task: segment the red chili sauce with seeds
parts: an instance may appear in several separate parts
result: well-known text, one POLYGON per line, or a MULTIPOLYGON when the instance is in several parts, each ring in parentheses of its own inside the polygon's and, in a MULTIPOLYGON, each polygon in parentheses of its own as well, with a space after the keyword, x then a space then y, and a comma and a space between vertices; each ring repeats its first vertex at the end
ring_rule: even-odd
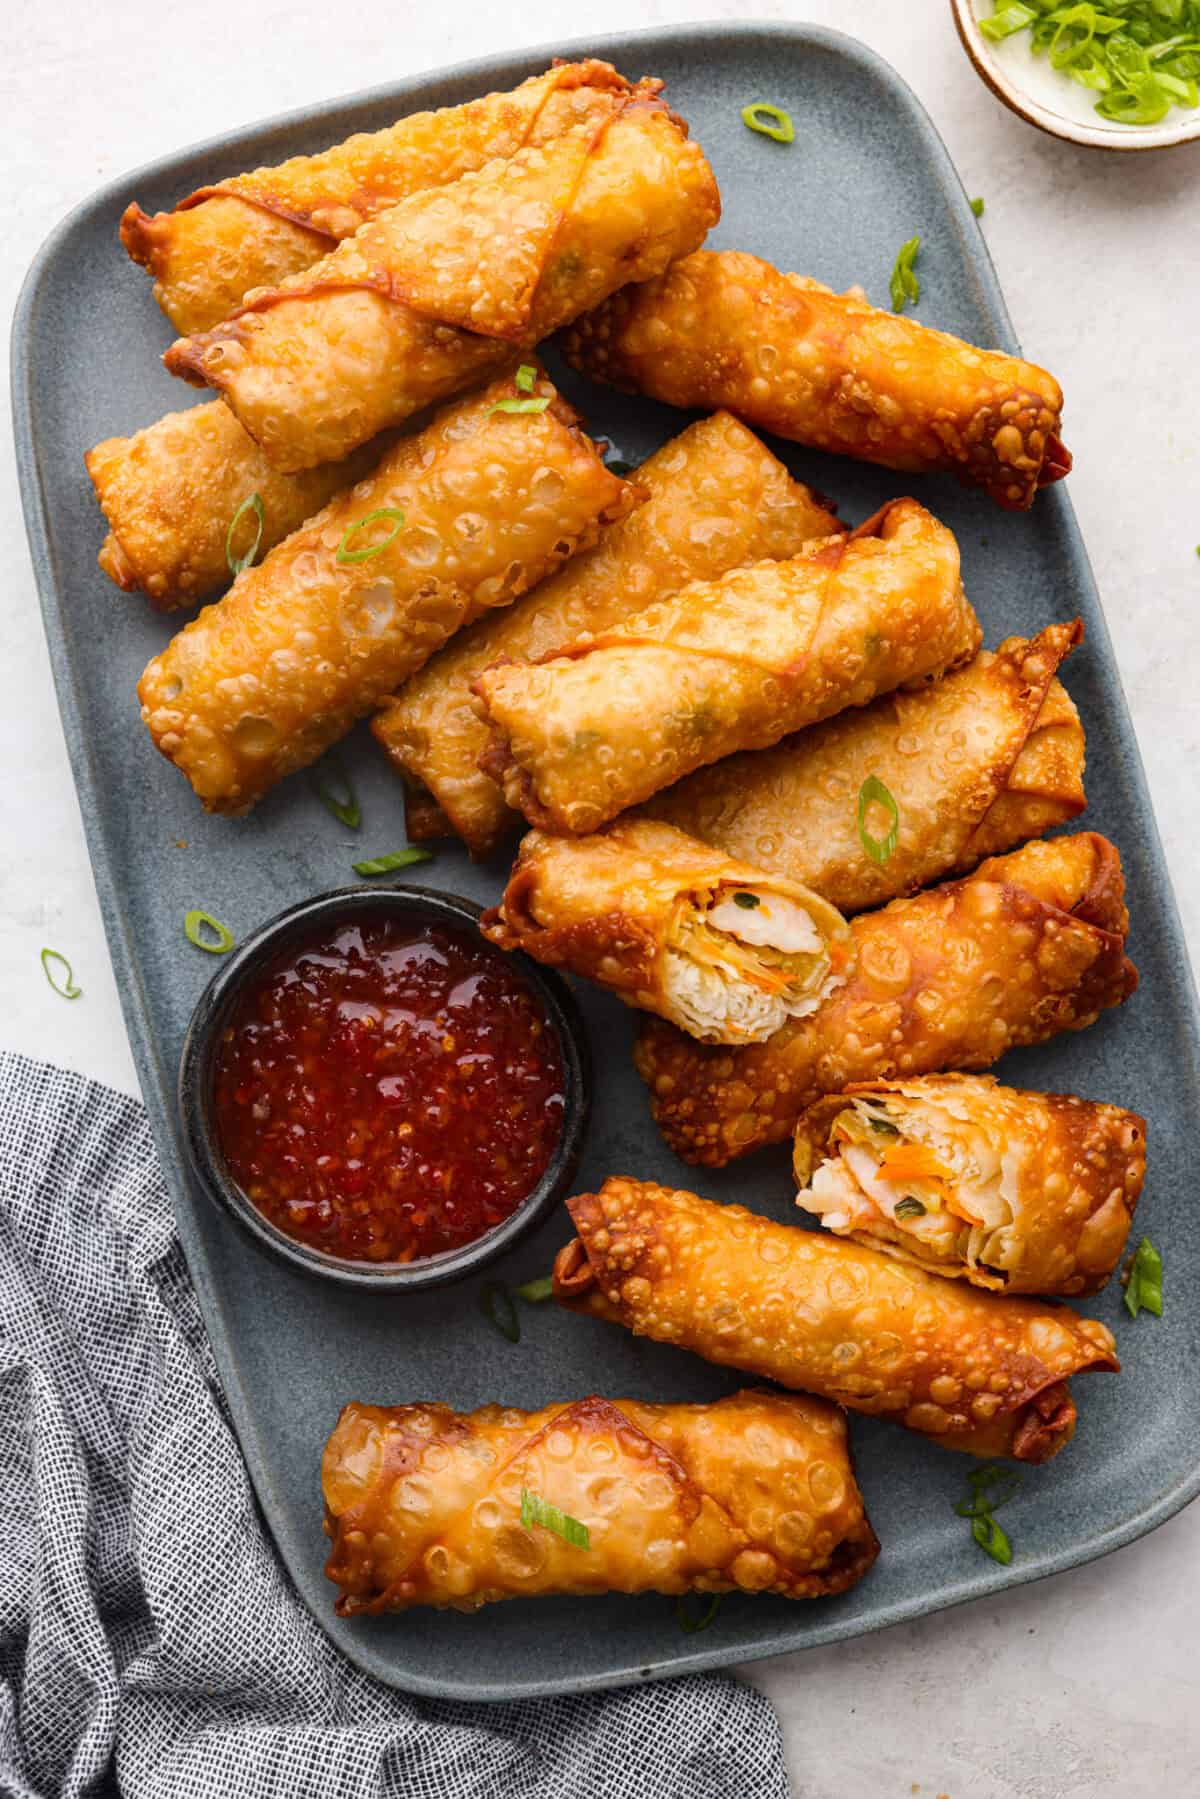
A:
POLYGON ((502 956, 464 931, 389 918, 384 913, 342 925, 277 960, 244 1000, 220 1045, 215 1082, 215 1121, 230 1173, 259 1211, 286 1234, 317 1249, 362 1262, 410 1261, 470 1243, 506 1219, 537 1184, 553 1155, 563 1123, 564 1077, 559 1046, 536 993, 502 956))

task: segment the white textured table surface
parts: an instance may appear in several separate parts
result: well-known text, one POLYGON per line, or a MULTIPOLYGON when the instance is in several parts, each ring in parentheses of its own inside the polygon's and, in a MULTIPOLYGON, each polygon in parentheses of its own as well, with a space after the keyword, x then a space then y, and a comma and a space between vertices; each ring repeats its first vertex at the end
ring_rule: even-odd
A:
MULTIPOLYGON (((1190 941, 1200 929, 1200 853, 1196 838, 1200 652, 1200 366, 1196 332, 1200 266, 1200 147, 1130 158, 1076 150, 1043 137, 1002 110, 969 71, 942 0, 813 0, 805 7, 729 0, 702 10, 705 18, 809 17, 861 36, 897 66, 930 110, 971 192, 986 196, 985 230, 1022 343, 1063 381, 1076 470, 1069 485, 1105 601, 1190 941)), ((1200 1791, 1200 1711, 1194 1703, 1200 1648, 1200 1508, 1191 1509, 1150 1538, 1076 1573, 842 1646, 760 1664, 750 1675, 775 1701, 785 1725, 795 1791, 814 1799, 1151 1799, 1200 1791)), ((25 10, 8 28, 0 62, 7 168, 0 184, 1 297, 7 315, 30 257, 58 219, 102 181, 172 149, 274 113, 493 50, 696 17, 687 0, 585 0, 570 9, 548 0, 420 8, 341 0, 334 9, 252 0, 204 13, 143 0, 66 0, 25 10)), ((2 806, 0 813, 0 1042, 136 1090, 57 715, 7 439, 0 446, 0 514, 10 567, 0 627, 2 806), (37 954, 47 942, 69 954, 87 995, 68 1007, 49 994, 37 954)))

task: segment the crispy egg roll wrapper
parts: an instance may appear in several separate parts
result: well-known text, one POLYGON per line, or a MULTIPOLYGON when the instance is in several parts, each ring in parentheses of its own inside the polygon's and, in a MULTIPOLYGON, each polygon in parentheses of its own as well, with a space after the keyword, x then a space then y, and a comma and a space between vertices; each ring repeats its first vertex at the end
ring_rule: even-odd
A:
MULTIPOLYGON (((142 591, 156 610, 166 612, 190 605, 227 587, 231 580, 227 552, 231 522, 244 502, 257 492, 264 509, 258 561, 343 490, 367 475, 381 456, 387 442, 367 444, 342 461, 288 476, 276 471, 223 402, 215 401, 169 414, 131 436, 107 439, 85 455, 87 469, 110 529, 98 557, 101 568, 124 592, 142 591)), ((235 557, 250 548, 258 524, 253 511, 244 512, 231 545, 235 557)))
POLYGON ((867 302, 859 289, 840 295, 806 277, 781 272, 755 256, 736 251, 700 252, 676 262, 666 274, 643 287, 625 289, 574 325, 562 347, 571 364, 596 379, 682 407, 727 407, 755 427, 791 440, 907 472, 950 471, 1009 509, 1029 508, 1038 489, 1068 474, 1072 459, 1060 441, 1062 392, 1045 369, 998 351, 984 350, 867 302))
POLYGON ((589 832, 690 772, 738 750, 765 748, 793 731, 902 685, 935 677, 975 655, 981 631, 961 584, 958 547, 952 534, 913 499, 893 501, 857 531, 811 544, 788 561, 755 563, 712 582, 693 583, 614 628, 585 638, 537 664, 502 664, 486 669, 473 685, 493 730, 485 767, 503 782, 505 797, 537 827, 560 832, 589 832))
POLYGON ((1117 1370, 1114 1338, 1104 1325, 1060 1306, 983 1294, 826 1234, 776 1223, 736 1205, 719 1205, 688 1192, 617 1176, 599 1190, 566 1202, 578 1235, 556 1257, 553 1294, 567 1308, 618 1323, 635 1333, 836 1401, 853 1410, 887 1417, 952 1448, 1040 1463, 1056 1454, 1073 1434, 1076 1413, 1067 1379, 1085 1369, 1117 1370))
POLYGON ((452 633, 487 608, 506 605, 638 501, 640 491, 608 470, 548 381, 538 381, 537 393, 553 397, 546 411, 516 415, 494 410, 497 401, 515 394, 507 376, 471 399, 445 408, 423 431, 388 450, 372 476, 339 497, 236 581, 224 599, 206 608, 149 664, 139 685, 143 719, 158 749, 184 773, 209 811, 244 812, 278 779, 311 762, 437 650, 452 633), (343 544, 349 557, 382 545, 362 560, 338 561, 343 544))
POLYGON ((1035 842, 984 863, 975 873, 851 920, 855 965, 852 977, 811 1016, 790 1022, 764 1044, 732 1050, 710 1050, 656 1019, 644 1021, 634 1059, 650 1091, 655 1120, 670 1146, 687 1162, 715 1166, 790 1136, 801 1113, 821 1097, 862 1081, 907 1078, 954 1069, 985 1069, 1008 1050, 1086 1026, 1133 993, 1138 977, 1124 950, 1128 922, 1119 854, 1114 845, 1095 833, 1035 842))
POLYGON ((879 1551, 851 1467, 845 1420, 835 1407, 795 1395, 745 1390, 707 1404, 658 1404, 590 1397, 529 1412, 492 1404, 465 1415, 440 1404, 346 1405, 324 1452, 322 1475, 330 1550, 325 1572, 341 1589, 336 1610, 343 1615, 404 1610, 419 1604, 472 1612, 490 1601, 561 1593, 744 1591, 806 1600, 847 1590, 869 1569, 879 1551), (586 1527, 589 1545, 580 1547, 541 1524, 521 1524, 523 1490, 586 1527))
POLYGON ((1096 1293, 1104 1286, 1122 1254, 1145 1176, 1146 1120, 1121 1108, 1064 1094, 1021 1091, 998 1084, 992 1077, 948 1074, 905 1081, 863 1083, 820 1100, 803 1115, 797 1128, 794 1157, 799 1204, 837 1234, 937 1274, 998 1292, 1075 1295, 1096 1293))
MULTIPOLYGON (((1054 673, 1083 632, 1079 620, 1047 627, 1033 639, 1012 638, 928 686, 882 697, 869 706, 802 731, 771 749, 734 755, 687 777, 647 802, 643 810, 737 857, 809 885, 846 914, 862 911, 978 864, 1077 816, 1084 808, 1084 733, 1076 708, 1054 673), (898 807, 897 845, 882 864, 865 856, 858 828, 858 793, 870 775, 882 780, 898 807)), ((885 809, 877 822, 870 810, 864 822, 877 838, 886 837, 891 820, 885 809)))
POLYGON ((728 1044, 763 1040, 789 1018, 812 1011, 849 974, 850 931, 841 915, 808 888, 727 857, 670 826, 649 820, 624 820, 585 838, 554 837, 533 831, 524 839, 500 906, 484 914, 481 927, 492 942, 596 981, 632 1006, 661 1015, 703 1041, 728 1044))
POLYGON ((508 158, 524 147, 546 143, 576 125, 607 116, 618 99, 634 91, 657 93, 660 82, 643 83, 635 90, 608 64, 592 60, 556 67, 508 92, 494 92, 460 106, 416 113, 379 132, 358 134, 320 153, 249 172, 198 190, 169 212, 149 215, 134 202, 121 220, 121 239, 129 255, 155 277, 154 297, 181 335, 211 329, 235 311, 249 290, 274 285, 312 265, 371 218, 417 192, 441 187, 497 158, 508 158))
POLYGON ((211 331, 177 340, 163 359, 171 372, 202 385, 215 385, 275 465, 288 472, 338 458, 385 428, 481 379, 510 360, 513 345, 532 345, 628 280, 644 280, 699 243, 720 212, 712 171, 680 121, 658 100, 623 99, 606 117, 462 177, 450 186, 414 195, 368 222, 321 262, 273 288, 254 291, 244 310, 211 331))
POLYGON ((424 791, 408 799, 409 838, 458 833, 476 856, 487 855, 518 820, 498 787, 478 766, 490 735, 476 711, 470 685, 489 664, 501 657, 535 660, 588 631, 606 631, 692 580, 715 578, 751 560, 789 558, 806 542, 838 530, 836 518, 746 427, 725 412, 694 423, 649 458, 633 477, 650 498, 631 515, 607 528, 595 548, 575 558, 511 608, 475 623, 411 679, 371 726, 392 761, 424 791))

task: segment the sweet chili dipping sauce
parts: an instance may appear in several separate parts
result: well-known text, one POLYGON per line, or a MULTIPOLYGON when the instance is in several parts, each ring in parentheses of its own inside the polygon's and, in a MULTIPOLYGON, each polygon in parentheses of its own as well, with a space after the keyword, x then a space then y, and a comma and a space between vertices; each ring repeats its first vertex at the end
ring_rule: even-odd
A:
POLYGON ((410 1261, 470 1243, 506 1219, 537 1184, 553 1155, 563 1123, 564 1073, 558 1043, 537 994, 501 955, 465 931, 381 914, 348 922, 279 957, 244 1000, 219 1045, 214 1094, 217 1130, 230 1173, 258 1210, 287 1235, 322 1251, 364 1262, 410 1261))

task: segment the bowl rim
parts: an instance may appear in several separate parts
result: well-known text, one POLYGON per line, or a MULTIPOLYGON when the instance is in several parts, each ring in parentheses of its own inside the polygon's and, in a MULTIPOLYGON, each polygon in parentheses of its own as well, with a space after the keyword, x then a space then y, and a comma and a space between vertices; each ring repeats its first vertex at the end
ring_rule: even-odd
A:
POLYGON ((581 1013, 567 984, 553 971, 542 968, 522 952, 504 952, 484 938, 478 928, 484 908, 462 895, 420 886, 392 883, 367 887, 341 886, 309 897, 272 916, 245 938, 214 973, 193 1007, 180 1054, 176 1099, 193 1172, 210 1199, 268 1250, 305 1272, 352 1287, 412 1291, 448 1284, 479 1272, 542 1223, 566 1191, 577 1169, 590 1114, 592 1084, 590 1052, 581 1013), (386 912, 468 929, 487 952, 513 963, 537 995, 559 1045, 564 1071, 563 1123, 556 1148, 539 1182, 505 1220, 469 1243, 409 1262, 372 1264, 337 1256, 291 1238, 257 1209, 229 1172, 220 1144, 213 1111, 212 1081, 220 1033, 253 979, 292 942, 299 942, 331 918, 386 912))
POLYGON ((960 41, 974 69, 994 95, 1013 113, 1051 136, 1086 147, 1122 153, 1154 151, 1200 141, 1200 110, 1184 116, 1183 124, 1162 123, 1151 126, 1090 125, 1068 117, 1041 103, 1010 77, 999 62, 980 29, 972 0, 949 0, 960 41))

